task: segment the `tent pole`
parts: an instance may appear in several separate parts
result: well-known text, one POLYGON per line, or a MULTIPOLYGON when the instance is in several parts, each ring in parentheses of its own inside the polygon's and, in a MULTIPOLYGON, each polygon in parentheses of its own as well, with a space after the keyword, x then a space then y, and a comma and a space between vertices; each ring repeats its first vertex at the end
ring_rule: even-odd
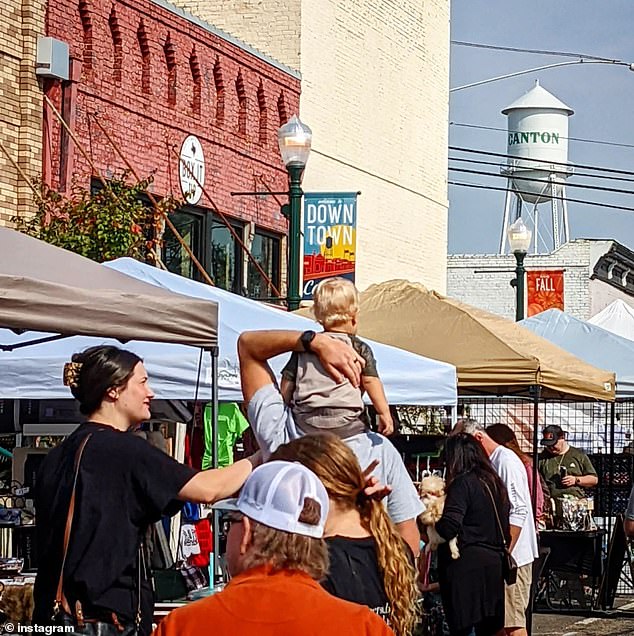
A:
MULTIPOLYGON (((212 468, 218 469, 218 429, 217 425, 218 419, 218 360, 219 350, 217 346, 210 350, 211 358, 211 399, 212 433, 212 468)), ((220 524, 219 522, 220 512, 215 510, 213 514, 213 545, 214 565, 210 572, 210 587, 214 587, 221 578, 221 572, 219 566, 220 537, 219 536, 220 524)))
MULTIPOLYGON (((538 385, 533 385, 529 387, 529 392, 533 399, 533 425, 532 474, 533 489, 532 496, 532 505, 534 518, 535 522, 537 518, 537 488, 541 487, 538 474, 538 463, 539 459, 538 454, 539 432, 539 406, 541 394, 541 387, 538 385)), ((537 587, 537 581, 533 581, 528 609, 527 631, 530 636, 533 632, 533 621, 535 594, 537 587)))

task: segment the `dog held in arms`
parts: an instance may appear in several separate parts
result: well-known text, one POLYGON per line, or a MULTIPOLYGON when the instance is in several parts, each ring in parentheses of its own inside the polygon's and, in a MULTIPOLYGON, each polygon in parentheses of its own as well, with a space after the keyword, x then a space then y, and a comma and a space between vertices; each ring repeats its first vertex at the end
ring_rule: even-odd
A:
MULTIPOLYGON (((431 475, 423 478, 420 485, 420 493, 421 499, 426 507, 424 511, 420 516, 420 520, 426 527, 429 541, 425 548, 426 552, 437 549, 438 545, 446 541, 435 531, 435 523, 441 518, 445 501, 445 483, 441 476, 435 475, 431 475)), ((449 542, 449 549, 453 559, 458 559, 460 555, 457 544, 457 537, 453 537, 449 542)))

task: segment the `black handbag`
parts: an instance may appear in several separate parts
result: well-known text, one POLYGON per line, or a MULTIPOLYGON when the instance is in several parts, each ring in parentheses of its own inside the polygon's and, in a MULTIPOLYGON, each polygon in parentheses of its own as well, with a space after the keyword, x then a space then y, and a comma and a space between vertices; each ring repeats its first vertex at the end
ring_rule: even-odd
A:
POLYGON ((501 536, 503 544, 502 563, 502 569, 503 577, 507 585, 513 585, 517 582, 518 567, 517 563, 508 548, 496 504, 488 484, 483 482, 487 490, 492 502, 498 526, 501 536))

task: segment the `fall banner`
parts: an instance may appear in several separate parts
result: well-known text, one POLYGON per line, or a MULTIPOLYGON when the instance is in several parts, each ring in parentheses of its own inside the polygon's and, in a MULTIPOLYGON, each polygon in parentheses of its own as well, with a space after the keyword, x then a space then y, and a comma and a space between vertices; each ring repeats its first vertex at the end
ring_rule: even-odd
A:
POLYGON ((546 310, 554 308, 564 310, 564 270, 529 270, 527 273, 527 316, 530 317, 546 310))

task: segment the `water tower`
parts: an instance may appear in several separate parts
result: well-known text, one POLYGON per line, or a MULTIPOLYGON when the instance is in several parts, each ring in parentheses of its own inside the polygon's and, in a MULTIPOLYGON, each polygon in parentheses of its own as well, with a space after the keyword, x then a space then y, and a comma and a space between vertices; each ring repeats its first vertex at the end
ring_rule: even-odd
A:
MULTIPOLYGON (((546 203, 550 205, 552 222, 552 248, 556 249, 569 240, 569 229, 565 185, 566 180, 572 173, 572 169, 568 164, 568 118, 574 111, 542 87, 537 80, 535 86, 523 96, 501 111, 508 119, 507 164, 500 170, 508 179, 500 246, 500 255, 505 253, 508 226, 522 215, 522 204, 532 205, 532 217, 534 244, 534 251, 537 252, 537 240, 547 228, 546 224, 539 222, 539 206, 546 203), (514 217, 510 220, 511 208, 514 208, 514 217)), ((532 222, 524 217, 528 225, 532 222)))

